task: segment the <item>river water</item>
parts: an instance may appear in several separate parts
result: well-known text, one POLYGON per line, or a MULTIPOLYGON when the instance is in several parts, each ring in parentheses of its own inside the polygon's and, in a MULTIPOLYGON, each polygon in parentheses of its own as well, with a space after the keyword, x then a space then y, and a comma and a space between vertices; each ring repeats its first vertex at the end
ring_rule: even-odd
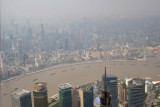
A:
POLYGON ((147 57, 148 61, 147 62, 137 61, 120 61, 100 62, 94 62, 88 63, 76 64, 58 67, 53 67, 50 69, 43 72, 37 73, 30 75, 17 79, 11 80, 6 82, 1 85, 1 105, 0 107, 11 107, 11 96, 10 94, 6 95, 3 94, 6 93, 14 88, 23 89, 28 90, 32 92, 34 89, 34 82, 39 82, 37 81, 43 82, 47 82, 48 91, 48 95, 49 97, 57 93, 58 93, 58 84, 64 83, 66 82, 70 83, 73 87, 75 87, 81 84, 88 82, 97 80, 101 80, 102 75, 104 72, 104 67, 106 66, 108 74, 112 74, 117 76, 118 78, 131 77, 141 77, 139 78, 151 77, 153 81, 156 80, 154 81, 160 80, 160 77, 156 76, 160 74, 160 64, 155 57, 147 57), (32 80, 37 79, 39 80, 34 81, 32 80))

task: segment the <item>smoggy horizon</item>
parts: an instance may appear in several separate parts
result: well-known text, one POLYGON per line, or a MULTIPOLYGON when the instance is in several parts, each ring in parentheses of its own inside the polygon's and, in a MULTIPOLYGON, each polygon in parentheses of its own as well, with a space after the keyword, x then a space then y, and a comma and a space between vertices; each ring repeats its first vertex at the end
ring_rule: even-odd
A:
POLYGON ((64 0, 33 0, 1 0, 1 14, 2 20, 7 19, 45 19, 57 17, 68 17, 72 18, 77 17, 99 17, 120 18, 134 18, 153 17, 160 16, 160 6, 159 8, 160 1, 158 0, 115 0, 117 1, 109 0, 81 0, 77 1, 75 0, 64 0))

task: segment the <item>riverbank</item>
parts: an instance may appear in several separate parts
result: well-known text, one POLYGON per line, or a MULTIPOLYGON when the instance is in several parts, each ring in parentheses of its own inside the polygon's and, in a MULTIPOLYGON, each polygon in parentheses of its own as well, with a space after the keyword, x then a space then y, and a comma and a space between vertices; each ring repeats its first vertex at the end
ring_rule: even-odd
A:
POLYGON ((101 60, 97 60, 95 61, 86 62, 76 63, 68 64, 64 64, 53 66, 46 68, 44 68, 44 69, 33 72, 26 73, 19 75, 21 76, 16 76, 5 80, 1 80, 1 85, 5 83, 6 82, 10 81, 11 80, 17 79, 27 76, 37 73, 38 73, 46 71, 53 69, 59 68, 72 65, 87 64, 92 63, 107 62, 135 62, 139 61, 146 62, 146 60, 106 60, 108 61, 101 60))
POLYGON ((99 61, 80 63, 72 64, 68 64, 51 67, 44 70, 29 74, 29 75, 22 77, 17 80, 16 79, 10 80, 4 83, 1 87, 1 101, 2 107, 11 107, 11 99, 10 94, 6 95, 2 95, 5 93, 15 88, 22 89, 24 89, 32 92, 34 89, 34 83, 37 82, 45 82, 47 83, 48 93, 48 97, 50 97, 58 93, 58 85, 64 83, 69 83, 74 87, 79 86, 77 85, 83 84, 89 81, 101 80, 101 77, 104 72, 104 67, 106 66, 108 75, 109 74, 111 74, 116 76, 120 79, 121 79, 127 76, 128 77, 133 77, 133 78, 138 76, 140 78, 151 77, 153 81, 158 81, 159 79, 158 75, 160 74, 160 66, 159 68, 160 63, 157 61, 155 57, 149 57, 148 56, 147 61, 123 61, 119 60, 117 61, 99 61), (32 81, 36 79, 38 79, 36 81, 32 81), (53 75, 50 74, 55 74, 53 75))

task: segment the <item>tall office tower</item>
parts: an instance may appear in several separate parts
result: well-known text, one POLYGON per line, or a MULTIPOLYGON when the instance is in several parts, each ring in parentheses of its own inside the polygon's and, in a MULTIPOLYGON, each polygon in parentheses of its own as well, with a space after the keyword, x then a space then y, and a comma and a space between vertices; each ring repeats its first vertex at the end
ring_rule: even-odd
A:
POLYGON ((30 28, 32 27, 28 28, 28 35, 30 40, 34 39, 33 38, 32 32, 32 28, 30 28))
POLYGON ((44 35, 45 34, 45 30, 43 24, 41 24, 41 35, 44 35))
POLYGON ((17 45, 16 43, 17 47, 17 49, 18 57, 17 55, 18 59, 17 57, 18 61, 23 60, 23 41, 24 40, 20 39, 18 40, 17 41, 17 45))
POLYGON ((13 39, 13 34, 11 34, 10 33, 9 38, 12 42, 14 38, 13 39))
POLYGON ((3 67, 3 60, 2 55, 2 51, 0 49, 0 83, 3 76, 3 69, 2 71, 3 67))
POLYGON ((28 35, 24 36, 23 41, 24 46, 23 44, 23 46, 24 52, 28 52, 31 47, 30 45, 31 45, 30 41, 28 36, 26 36, 28 35))
POLYGON ((68 39, 65 39, 65 50, 68 50, 68 39))
POLYGON ((124 107, 126 107, 127 97, 127 88, 125 82, 120 82, 118 85, 118 100, 120 105, 124 107))
POLYGON ((93 84, 92 86, 91 84, 86 87, 87 88, 81 89, 79 90, 80 102, 80 107, 93 107, 93 84))
MULTIPOLYGON (((112 107, 111 100, 110 90, 107 89, 107 85, 106 81, 107 83, 106 70, 106 66, 105 68, 105 74, 102 76, 103 86, 102 92, 100 98, 100 107, 112 107)), ((113 107, 114 107, 114 106, 113 105, 113 107)))
POLYGON ((110 46, 112 43, 112 38, 111 35, 109 40, 110 46))
POLYGON ((75 89, 71 89, 73 90, 72 93, 72 107, 80 107, 80 102, 79 91, 75 89))
POLYGON ((96 43, 96 51, 99 51, 99 45, 100 44, 96 43))
POLYGON ((38 82, 34 84, 34 86, 35 90, 33 91, 34 103, 34 107, 48 107, 48 102, 47 87, 47 83, 43 82, 38 82))
POLYGON ((157 52, 158 60, 160 60, 160 47, 159 45, 157 52))
POLYGON ((128 106, 131 107, 143 107, 144 106, 145 94, 145 81, 143 79, 137 78, 132 79, 130 82, 129 80, 128 89, 128 106))
MULTIPOLYGON (((111 102, 112 106, 114 107, 118 107, 118 94, 117 81, 117 77, 113 75, 107 75, 109 74, 106 75, 107 81, 106 79, 107 89, 110 90, 110 93, 112 97, 111 102)), ((103 80, 105 77, 105 75, 103 75, 103 80)), ((103 83, 104 85, 104 80, 103 83)))
POLYGON ((32 28, 30 26, 27 30, 26 35, 24 37, 24 49, 27 53, 32 47, 32 38, 33 40, 32 32, 32 28))
POLYGON ((4 60, 5 60, 5 55, 3 51, 0 51, 0 73, 1 79, 5 79, 8 78, 9 75, 8 74, 7 65, 4 60))
POLYGON ((19 90, 11 94, 12 106, 13 107, 32 107, 31 93, 30 91, 23 90, 19 90))
MULTIPOLYGON (((1 49, 2 44, 1 39, 1 33, 2 35, 1 30, 1 26, 0 28, 0 82, 1 84, 2 74, 2 58, 1 54, 2 48, 1 49)), ((1 25, 1 20, 0 23, 1 25)))
POLYGON ((15 23, 14 28, 15 28, 15 32, 16 34, 19 33, 19 27, 18 23, 15 23))
POLYGON ((60 103, 60 107, 72 107, 72 98, 71 85, 67 83, 63 83, 65 84, 60 84, 59 87, 59 97, 60 103))

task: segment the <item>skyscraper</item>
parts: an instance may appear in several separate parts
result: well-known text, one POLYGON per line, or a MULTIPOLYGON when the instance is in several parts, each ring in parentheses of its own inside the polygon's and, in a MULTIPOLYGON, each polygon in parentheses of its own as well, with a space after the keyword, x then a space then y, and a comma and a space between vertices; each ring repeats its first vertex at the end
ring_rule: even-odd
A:
POLYGON ((23 48, 24 44, 23 46, 23 40, 22 39, 18 39, 17 42, 17 50, 18 54, 17 58, 18 56, 18 61, 22 60, 23 58, 24 49, 23 48))
POLYGON ((5 60, 5 55, 3 51, 0 51, 0 73, 1 79, 4 78, 2 79, 8 78, 9 75, 8 74, 7 65, 4 60, 5 60))
POLYGON ((143 107, 144 106, 145 94, 145 81, 143 79, 135 78, 133 79, 130 81, 129 80, 128 89, 128 106, 131 107, 143 107))
MULTIPOLYGON (((102 92, 100 98, 100 107, 112 107, 111 100, 110 90, 107 89, 107 85, 106 80, 107 82, 106 73, 106 66, 105 68, 105 74, 102 76, 103 86, 102 92)), ((113 105, 113 107, 114 107, 114 106, 113 105)))
POLYGON ((33 91, 34 103, 34 107, 48 107, 48 102, 47 87, 47 83, 43 82, 38 82, 34 84, 34 86, 35 90, 33 91))
POLYGON ((31 93, 30 91, 23 90, 19 90, 11 94, 12 103, 12 107, 32 107, 31 93))
POLYGON ((43 35, 44 37, 45 31, 43 24, 41 24, 41 35, 43 35))
POLYGON ((24 47, 23 47, 26 53, 27 52, 32 48, 32 39, 33 41, 32 28, 30 26, 26 31, 26 33, 23 39, 25 39, 23 41, 24 47))
MULTIPOLYGON (((118 107, 118 94, 117 81, 117 77, 113 75, 108 75, 107 73, 106 77, 106 81, 107 89, 110 90, 110 93, 112 97, 111 98, 111 103, 113 107, 118 107)), ((103 84, 105 84, 104 81, 105 75, 103 75, 103 84)))
POLYGON ((123 81, 119 83, 118 86, 118 100, 120 105, 124 107, 126 107, 127 97, 127 88, 125 82, 123 82, 123 81))
MULTIPOLYGON (((0 83, 3 76, 3 69, 2 71, 3 67, 3 62, 2 51, 0 49, 0 83)), ((0 42, 0 44, 1 44, 1 43, 0 42)), ((0 46, 0 48, 1 48, 1 47, 0 46)))
POLYGON ((157 50, 158 61, 159 59, 160 61, 160 45, 157 50))
POLYGON ((65 84, 60 84, 59 87, 59 97, 60 103, 60 107, 72 107, 72 99, 71 86, 69 83, 63 83, 65 84))
POLYGON ((91 84, 86 87, 87 88, 81 89, 79 90, 80 102, 80 107, 93 107, 93 87, 91 84))
POLYGON ((99 45, 100 44, 96 43, 96 52, 99 51, 99 45))
POLYGON ((65 39, 65 50, 68 50, 68 39, 65 39))

